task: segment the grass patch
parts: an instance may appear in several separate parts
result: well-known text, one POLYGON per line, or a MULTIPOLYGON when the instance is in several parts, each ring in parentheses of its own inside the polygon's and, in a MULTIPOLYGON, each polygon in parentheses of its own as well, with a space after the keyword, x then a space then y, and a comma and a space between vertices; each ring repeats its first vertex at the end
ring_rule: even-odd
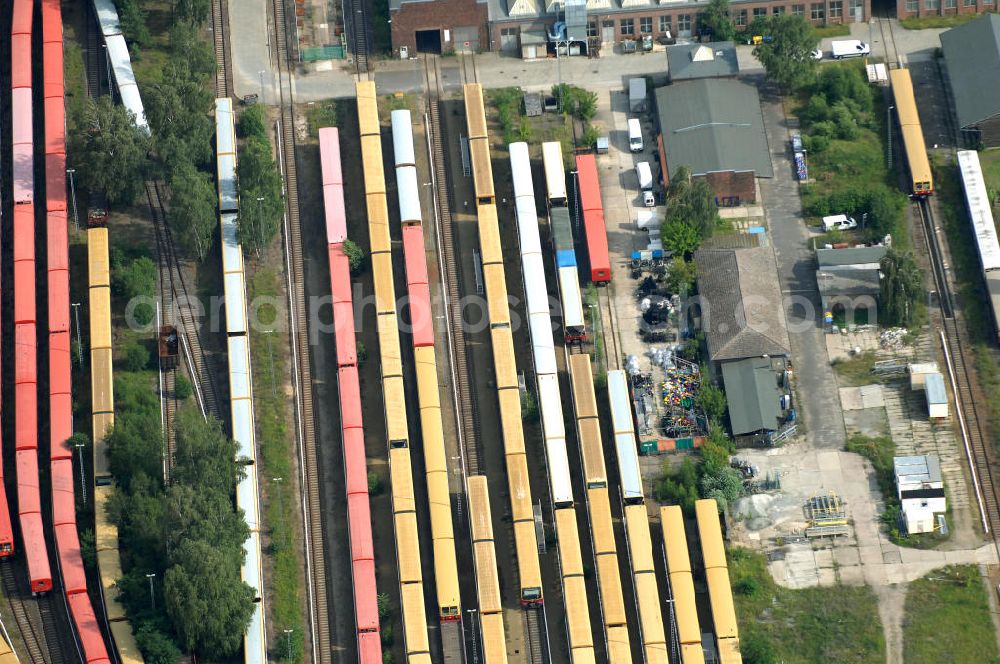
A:
POLYGON ((827 38, 850 36, 850 28, 848 24, 826 24, 828 25, 819 26, 815 28, 816 37, 820 39, 827 38))
POLYGON ((935 664, 939 662, 979 662, 983 664, 996 664, 1000 662, 986 591, 975 565, 948 566, 934 571, 911 583, 907 595, 903 628, 904 660, 909 664, 935 664))
POLYGON ((487 91, 487 103, 495 109, 496 119, 502 128, 504 146, 519 141, 534 143, 557 141, 561 143, 564 160, 568 168, 572 166, 574 147, 573 122, 570 116, 559 113, 544 113, 540 116, 528 117, 524 115, 523 100, 523 91, 517 87, 509 87, 487 91))
MULTIPOLYGON (((299 660, 302 651, 303 617, 301 612, 302 576, 294 530, 289 526, 297 521, 294 509, 296 499, 291 480, 293 471, 291 460, 295 453, 288 435, 284 381, 289 369, 281 349, 287 347, 287 338, 281 330, 271 333, 261 332, 250 335, 254 385, 254 400, 256 417, 260 432, 259 440, 261 453, 259 483, 268 485, 268 498, 265 505, 266 519, 271 528, 269 553, 273 564, 273 576, 269 600, 276 634, 292 628, 294 662, 299 660), (277 477, 284 478, 280 483, 273 480, 277 477)), ((248 270, 248 302, 261 296, 282 302, 279 272, 272 268, 258 266, 248 270)), ((270 323, 271 311, 260 311, 261 323, 266 326, 270 323)))
MULTIPOLYGON (((1000 450, 1000 373, 992 346, 994 342, 994 323, 988 308, 978 304, 989 300, 979 265, 979 261, 968 220, 959 176, 951 159, 934 153, 932 162, 937 199, 939 203, 937 212, 947 237, 952 268, 956 271, 957 295, 972 342, 976 370, 980 384, 986 395, 983 406, 986 411, 990 440, 995 450, 1000 450)), ((1000 155, 995 159, 990 155, 990 166, 995 176, 1000 168, 1000 155)))
POLYGON ((899 20, 899 24, 904 28, 910 30, 932 29, 935 28, 953 28, 964 24, 979 17, 980 14, 971 13, 969 14, 959 14, 943 16, 937 15, 918 17, 910 17, 899 20))
POLYGON ((373 0, 370 5, 373 10, 371 19, 373 40, 372 49, 374 53, 382 55, 392 53, 391 34, 391 27, 389 21, 389 0, 373 0))
POLYGON ((879 378, 872 373, 872 369, 877 359, 874 351, 866 351, 847 359, 837 359, 831 363, 833 368, 844 384, 851 386, 859 386, 879 382, 879 378))
POLYGON ((988 194, 991 200, 995 218, 1000 212, 1000 149, 991 149, 978 152, 987 188, 988 194))
POLYGON ((874 593, 868 586, 852 587, 838 585, 830 587, 795 589, 782 588, 775 583, 767 570, 764 555, 737 548, 730 551, 730 574, 741 633, 742 650, 745 661, 797 663, 832 662, 850 662, 856 664, 882 664, 885 660, 885 644, 874 593))
POLYGON ((306 114, 310 138, 318 138, 318 132, 320 128, 331 127, 335 127, 339 125, 338 105, 337 101, 332 99, 314 102, 307 107, 306 114))

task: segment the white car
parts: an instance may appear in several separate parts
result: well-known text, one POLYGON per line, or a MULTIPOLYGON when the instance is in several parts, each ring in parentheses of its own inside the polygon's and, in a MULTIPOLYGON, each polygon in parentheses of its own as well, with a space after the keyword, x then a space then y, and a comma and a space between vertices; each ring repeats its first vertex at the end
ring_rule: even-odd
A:
POLYGON ((811 53, 811 58, 818 61, 823 59, 823 51, 820 49, 814 49, 811 53))
POLYGON ((858 224, 856 220, 843 214, 824 217, 822 219, 822 224, 824 232, 828 232, 834 230, 842 231, 857 228, 858 224))

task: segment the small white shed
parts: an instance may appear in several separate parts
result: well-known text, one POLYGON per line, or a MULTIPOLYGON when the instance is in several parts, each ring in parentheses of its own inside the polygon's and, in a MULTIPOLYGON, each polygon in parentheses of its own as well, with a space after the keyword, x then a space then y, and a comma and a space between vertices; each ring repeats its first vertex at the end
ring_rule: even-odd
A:
POLYGON ((932 373, 927 373, 924 380, 926 401, 927 405, 929 418, 933 420, 939 420, 948 418, 949 414, 948 396, 942 374, 937 372, 932 373))

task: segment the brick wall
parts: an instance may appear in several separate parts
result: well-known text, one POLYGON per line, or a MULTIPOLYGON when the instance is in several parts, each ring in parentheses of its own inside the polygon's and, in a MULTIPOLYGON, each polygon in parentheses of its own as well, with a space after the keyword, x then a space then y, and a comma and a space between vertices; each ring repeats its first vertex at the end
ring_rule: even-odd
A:
MULTIPOLYGON (((655 38, 665 33, 662 28, 668 28, 675 38, 680 30, 696 31, 699 12, 704 10, 708 3, 696 5, 690 4, 663 8, 649 7, 632 11, 608 13, 593 12, 588 14, 592 34, 602 38, 604 23, 610 23, 613 27, 615 42, 638 37, 643 34, 652 34, 655 38), (648 18, 651 29, 650 33, 642 30, 644 18, 648 18), (631 33, 627 26, 631 20, 631 33), (667 21, 661 24, 661 16, 667 21)), ((852 0, 798 0, 742 1, 734 0, 729 8, 736 19, 747 24, 753 21, 755 10, 769 16, 779 12, 792 13, 798 11, 814 25, 849 23, 854 21, 851 11, 852 0)), ((499 49, 501 31, 505 29, 538 30, 531 20, 521 21, 510 19, 502 21, 494 21, 490 27, 494 48, 499 49)), ((863 12, 862 21, 868 21, 871 15, 871 0, 859 0, 863 12)), ((555 18, 549 18, 544 22, 550 26, 555 18)), ((955 0, 960 4, 967 0, 955 0)), ((949 0, 938 0, 943 4, 949 0)), ((897 0, 902 4, 907 0, 897 0)))
POLYGON ((416 52, 416 44, 415 33, 419 30, 441 30, 442 51, 446 52, 455 48, 452 41, 445 42, 444 30, 449 30, 451 39, 454 40, 454 27, 479 26, 480 50, 489 50, 487 19, 487 3, 479 3, 474 0, 434 0, 429 2, 404 2, 397 11, 391 12, 391 30, 393 50, 397 52, 401 46, 407 46, 411 54, 416 52))
POLYGON ((986 2, 982 0, 897 0, 897 14, 898 18, 962 14, 973 14, 998 10, 997 0, 986 2))
POLYGON ((693 176, 692 180, 705 180, 715 193, 719 206, 731 205, 739 203, 743 204, 756 202, 755 196, 756 192, 754 171, 719 171, 693 176))

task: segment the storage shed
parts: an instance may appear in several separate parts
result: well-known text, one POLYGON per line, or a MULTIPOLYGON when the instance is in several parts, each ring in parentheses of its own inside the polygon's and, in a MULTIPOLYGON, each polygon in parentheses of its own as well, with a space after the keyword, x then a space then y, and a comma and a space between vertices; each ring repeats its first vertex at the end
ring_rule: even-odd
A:
POLYGON ((929 418, 933 420, 946 419, 949 415, 948 397, 944 382, 943 377, 940 373, 928 373, 924 380, 924 388, 929 418))
POLYGON ((894 476, 907 532, 911 534, 934 531, 934 514, 947 512, 947 505, 939 459, 933 454, 917 456, 894 457, 894 476))

